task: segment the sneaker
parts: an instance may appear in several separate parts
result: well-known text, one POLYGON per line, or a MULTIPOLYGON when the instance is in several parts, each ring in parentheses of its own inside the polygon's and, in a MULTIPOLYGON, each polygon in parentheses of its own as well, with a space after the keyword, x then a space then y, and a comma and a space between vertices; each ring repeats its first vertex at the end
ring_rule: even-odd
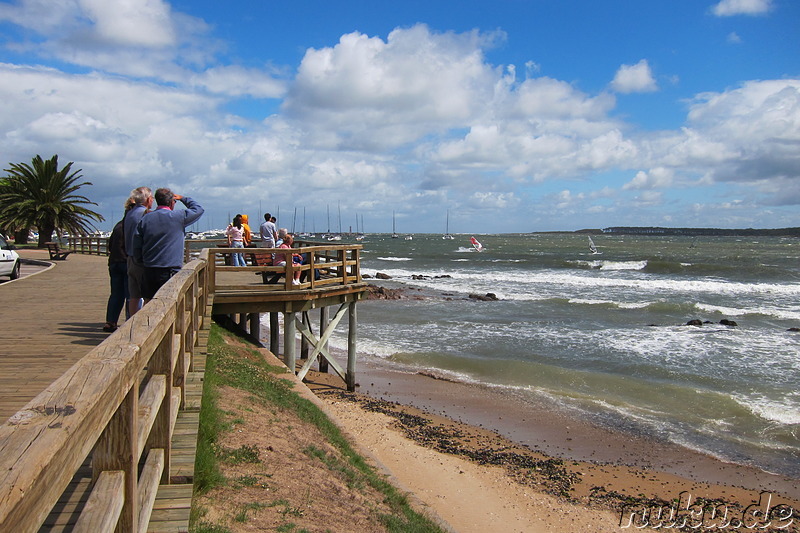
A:
POLYGON ((292 281, 292 285, 300 285, 300 281, 296 279, 293 279, 292 281))

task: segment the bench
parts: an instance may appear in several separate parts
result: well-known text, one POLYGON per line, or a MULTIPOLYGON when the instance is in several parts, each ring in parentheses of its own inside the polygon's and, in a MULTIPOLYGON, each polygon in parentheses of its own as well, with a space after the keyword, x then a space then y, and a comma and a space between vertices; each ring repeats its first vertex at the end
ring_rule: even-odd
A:
POLYGON ((71 251, 65 251, 61 250, 58 243, 54 242, 47 242, 46 245, 48 249, 50 258, 52 260, 66 260, 71 251))
MULTIPOLYGON (((248 254, 253 266, 273 266, 272 257, 272 253, 258 252, 252 252, 248 254)), ((284 274, 283 272, 274 272, 265 271, 261 272, 257 272, 256 275, 261 275, 263 284, 276 284, 278 281, 284 274)))

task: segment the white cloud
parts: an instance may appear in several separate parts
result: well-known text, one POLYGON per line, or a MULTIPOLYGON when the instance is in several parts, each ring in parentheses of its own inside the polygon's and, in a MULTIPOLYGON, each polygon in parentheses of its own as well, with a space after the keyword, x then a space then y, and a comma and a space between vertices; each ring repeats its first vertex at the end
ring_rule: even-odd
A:
POLYGON ((410 142, 433 131, 441 131, 467 123, 491 101, 497 75, 484 59, 481 47, 489 37, 475 32, 463 34, 433 33, 423 24, 411 28, 393 30, 385 41, 356 32, 342 36, 338 44, 333 47, 307 51, 285 103, 285 110, 291 115, 307 122, 319 135, 308 139, 311 143, 332 143, 341 147, 382 149, 410 142), (328 135, 333 128, 339 132, 334 138, 328 135))
POLYGON ((674 176, 674 170, 662 167, 658 167, 649 170, 648 172, 642 171, 637 172, 636 176, 628 183, 622 187, 626 190, 643 190, 659 188, 667 188, 673 184, 674 176))
POLYGON ((176 44, 177 38, 170 11, 169 5, 159 0, 78 0, 85 15, 94 23, 94 29, 97 35, 107 43, 129 46, 142 46, 150 48, 156 48, 170 46, 176 44))
POLYGON ((658 87, 648 62, 645 58, 634 65, 629 65, 623 64, 618 70, 611 84, 612 88, 616 91, 622 93, 629 93, 650 92, 657 91, 658 87))
POLYGON ((656 206, 663 202, 663 192, 659 191, 654 191, 650 190, 641 192, 635 199, 634 203, 637 207, 644 208, 656 206))
POLYGON ((722 0, 712 8, 712 12, 717 16, 750 15, 757 15, 767 13, 772 7, 772 0, 722 0))
POLYGON ((191 83, 195 86, 202 87, 214 93, 230 96, 250 96, 258 98, 279 98, 286 92, 286 82, 276 78, 269 73, 258 69, 250 69, 235 65, 211 68, 199 74, 192 76, 191 83))
POLYGON ((742 40, 740 36, 735 32, 731 32, 728 36, 727 38, 727 42, 733 44, 741 44, 742 40))
POLYGON ((705 93, 697 96, 692 104, 688 117, 692 130, 709 141, 723 145, 727 155, 722 165, 716 165, 710 170, 718 181, 760 181, 775 178, 800 178, 800 100, 800 79, 748 81, 739 88, 720 93, 705 93))
POLYGON ((218 43, 207 35, 210 28, 200 19, 172 11, 169 5, 160 0, 69 0, 54 2, 43 0, 18 0, 15 5, 0 4, 0 19, 14 23, 38 35, 36 40, 12 44, 13 48, 28 52, 33 51, 48 58, 53 58, 72 64, 112 73, 177 82, 185 81, 188 74, 186 65, 202 65, 211 60, 218 43))

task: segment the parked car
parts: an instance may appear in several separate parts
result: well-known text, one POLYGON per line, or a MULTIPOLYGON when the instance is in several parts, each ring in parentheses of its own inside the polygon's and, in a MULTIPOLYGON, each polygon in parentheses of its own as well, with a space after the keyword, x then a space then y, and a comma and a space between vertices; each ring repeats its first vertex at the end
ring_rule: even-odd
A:
POLYGON ((20 258, 13 245, 9 245, 7 241, 0 235, 0 276, 9 276, 13 280, 19 278, 20 274, 20 258))

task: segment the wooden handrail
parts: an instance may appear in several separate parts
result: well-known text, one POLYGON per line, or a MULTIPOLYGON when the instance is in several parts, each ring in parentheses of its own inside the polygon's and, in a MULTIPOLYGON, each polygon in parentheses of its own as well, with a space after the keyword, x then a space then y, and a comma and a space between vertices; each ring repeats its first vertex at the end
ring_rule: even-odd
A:
POLYGON ((67 246, 72 252, 93 255, 109 255, 108 244, 108 237, 94 236, 71 236, 67 238, 67 246))
POLYGON ((116 527, 124 531, 138 531, 145 526, 153 505, 154 485, 168 481, 171 434, 178 405, 191 363, 186 356, 192 351, 202 324, 209 294, 208 252, 201 252, 200 258, 188 264, 160 289, 153 300, 0 427, 0 531, 37 531, 74 475, 91 452, 95 491, 119 491, 119 484, 123 485, 123 501, 115 494, 93 494, 81 524, 98 524, 98 517, 119 516, 116 527), (140 456, 148 458, 140 475, 138 469, 140 456))
POLYGON ((306 254, 306 262, 301 265, 294 265, 291 261, 287 261, 285 266, 253 266, 237 267, 225 265, 225 257, 233 253, 241 253, 246 257, 251 254, 274 254, 281 256, 290 252, 283 248, 202 248, 208 251, 210 260, 213 265, 211 275, 214 280, 214 291, 287 291, 310 290, 333 286, 343 286, 362 283, 360 268, 360 253, 363 248, 362 244, 325 244, 304 242, 290 251, 294 253, 306 254), (221 277, 220 273, 233 273, 244 272, 282 274, 284 278, 283 283, 264 285, 254 287, 250 278, 244 283, 233 277, 221 277), (304 281, 299 285, 292 285, 293 274, 297 271, 303 272, 304 281))

